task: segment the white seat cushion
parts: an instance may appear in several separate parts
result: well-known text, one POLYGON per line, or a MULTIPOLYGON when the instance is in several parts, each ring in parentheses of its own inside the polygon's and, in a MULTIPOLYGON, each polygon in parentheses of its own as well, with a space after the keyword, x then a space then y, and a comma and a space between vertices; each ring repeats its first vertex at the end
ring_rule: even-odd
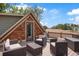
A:
POLYGON ((11 50, 12 49, 20 48, 21 46, 21 45, 17 43, 18 44, 14 44, 10 45, 9 49, 11 50))
POLYGON ((38 41, 42 41, 42 39, 35 39, 38 41))
POLYGON ((53 45, 55 48, 55 43, 54 42, 50 44, 53 45))
POLYGON ((5 42, 5 49, 9 49, 10 43, 9 39, 8 38, 5 42))

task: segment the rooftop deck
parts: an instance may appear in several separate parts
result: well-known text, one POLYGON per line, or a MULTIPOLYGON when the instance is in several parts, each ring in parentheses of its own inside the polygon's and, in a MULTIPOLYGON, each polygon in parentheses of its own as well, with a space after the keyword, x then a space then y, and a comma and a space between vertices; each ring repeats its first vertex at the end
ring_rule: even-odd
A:
MULTIPOLYGON (((47 44, 43 49, 42 52, 42 56, 55 56, 51 54, 50 49, 50 41, 48 39, 47 44)), ((68 56, 79 56, 79 52, 75 52, 69 48, 68 49, 68 56)), ((27 50, 27 55, 25 56, 32 56, 32 54, 30 54, 27 50)), ((0 51, 0 56, 2 56, 2 51, 0 51)), ((40 54, 39 56, 41 56, 40 54)))

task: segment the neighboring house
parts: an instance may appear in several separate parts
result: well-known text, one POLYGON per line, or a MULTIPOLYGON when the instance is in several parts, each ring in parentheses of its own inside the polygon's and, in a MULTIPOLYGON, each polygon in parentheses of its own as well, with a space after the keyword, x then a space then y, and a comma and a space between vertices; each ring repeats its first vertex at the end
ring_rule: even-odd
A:
POLYGON ((0 14, 0 41, 5 41, 3 40, 9 39, 7 38, 14 40, 12 39, 16 39, 20 40, 18 39, 23 40, 23 39, 30 40, 28 39, 29 37, 33 39, 31 40, 35 39, 35 37, 39 35, 43 35, 45 31, 39 22, 37 17, 33 14, 31 13, 29 13, 23 16, 24 15, 7 14, 0 14))
POLYGON ((47 32, 49 37, 65 37, 63 38, 68 37, 72 37, 79 38, 79 32, 75 31, 67 30, 55 29, 46 29, 46 33, 47 32))
POLYGON ((79 27, 74 27, 74 31, 78 31, 79 33, 79 27))

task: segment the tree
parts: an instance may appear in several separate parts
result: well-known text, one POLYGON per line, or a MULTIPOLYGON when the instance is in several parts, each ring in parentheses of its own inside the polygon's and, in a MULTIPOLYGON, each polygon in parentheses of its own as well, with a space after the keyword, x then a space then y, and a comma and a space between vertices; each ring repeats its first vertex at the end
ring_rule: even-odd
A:
POLYGON ((71 24, 72 30, 74 31, 78 31, 79 27, 79 25, 73 24, 71 24))
POLYGON ((19 10, 18 7, 14 6, 13 7, 12 5, 11 10, 12 8, 11 13, 17 13, 17 15, 19 11, 19 14, 23 14, 24 15, 30 12, 31 12, 36 15, 39 20, 41 19, 43 11, 43 8, 36 7, 32 8, 34 7, 28 7, 24 9, 23 8, 22 6, 19 10))
POLYGON ((24 10, 22 6, 19 10, 19 8, 17 6, 9 4, 4 3, 0 3, 0 12, 4 13, 2 12, 15 14, 20 14, 24 15, 30 12, 31 12, 36 15, 39 21, 40 21, 41 17, 42 19, 43 8, 37 6, 35 7, 26 7, 24 10))
POLYGON ((44 30, 45 29, 49 28, 47 26, 43 26, 44 30))
POLYGON ((19 14, 24 14, 24 9, 21 7, 19 10, 19 14))
POLYGON ((6 10, 9 6, 9 4, 5 3, 0 3, 0 13, 6 13, 6 10))
POLYGON ((41 14, 43 13, 43 8, 39 7, 35 7, 34 10, 34 11, 38 18, 40 20, 42 16, 41 14))
POLYGON ((9 12, 10 13, 18 14, 19 12, 18 7, 15 6, 11 6, 9 12))
POLYGON ((26 8, 25 9, 23 15, 24 13, 24 15, 30 12, 34 13, 34 11, 32 7, 28 7, 26 8))
POLYGON ((72 30, 72 27, 68 24, 59 24, 57 25, 52 27, 52 28, 65 30, 72 30))
POLYGON ((54 27, 57 29, 64 29, 64 28, 63 24, 59 24, 54 27))
POLYGON ((31 12, 36 15, 40 22, 41 16, 42 18, 43 8, 36 7, 32 8, 34 7, 28 7, 24 10, 24 14, 29 13, 27 12, 31 12))
POLYGON ((64 30, 72 30, 72 27, 70 26, 68 25, 70 24, 64 24, 64 30))

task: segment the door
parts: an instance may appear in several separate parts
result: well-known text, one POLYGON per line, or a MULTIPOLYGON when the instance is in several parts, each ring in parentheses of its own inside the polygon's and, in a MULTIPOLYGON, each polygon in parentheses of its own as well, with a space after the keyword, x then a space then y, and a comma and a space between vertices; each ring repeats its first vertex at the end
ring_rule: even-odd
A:
POLYGON ((31 22, 27 22, 26 32, 27 40, 28 41, 33 41, 33 23, 31 22))

